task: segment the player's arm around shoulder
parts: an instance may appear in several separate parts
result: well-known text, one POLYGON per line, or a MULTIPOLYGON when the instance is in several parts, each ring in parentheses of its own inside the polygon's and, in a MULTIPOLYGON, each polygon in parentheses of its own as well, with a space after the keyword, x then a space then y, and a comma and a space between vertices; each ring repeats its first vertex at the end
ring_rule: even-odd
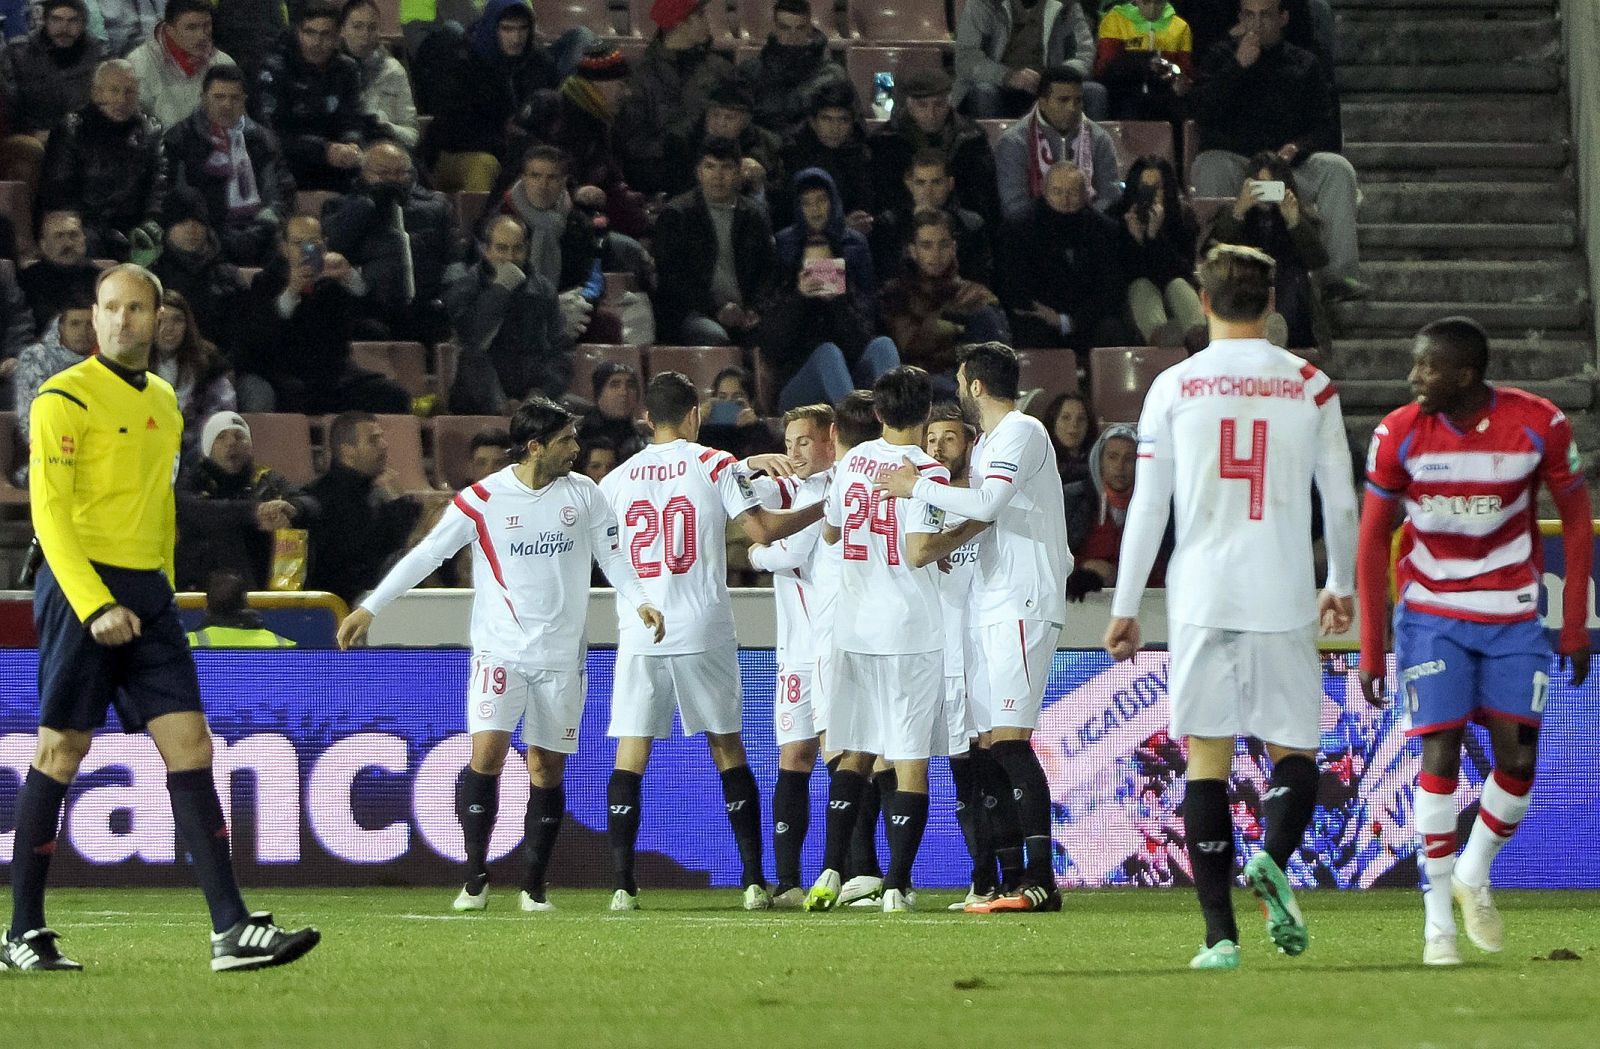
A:
MULTIPOLYGON (((945 512, 932 505, 917 499, 906 500, 904 508, 907 556, 913 567, 922 568, 939 560, 948 551, 943 551, 939 540, 944 530, 945 512)), ((919 455, 914 463, 922 477, 936 484, 948 486, 950 479, 949 470, 930 457, 919 455)))

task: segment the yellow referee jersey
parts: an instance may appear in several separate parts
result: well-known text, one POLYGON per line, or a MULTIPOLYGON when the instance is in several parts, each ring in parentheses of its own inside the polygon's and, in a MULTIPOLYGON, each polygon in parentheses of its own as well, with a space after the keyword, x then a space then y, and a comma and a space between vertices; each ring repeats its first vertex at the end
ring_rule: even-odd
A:
POLYGON ((160 569, 173 578, 176 530, 174 489, 183 422, 173 387, 153 372, 146 372, 144 390, 137 389, 97 355, 51 376, 41 387, 31 407, 29 488, 33 526, 50 568, 80 621, 115 600, 90 562, 131 569, 160 569))

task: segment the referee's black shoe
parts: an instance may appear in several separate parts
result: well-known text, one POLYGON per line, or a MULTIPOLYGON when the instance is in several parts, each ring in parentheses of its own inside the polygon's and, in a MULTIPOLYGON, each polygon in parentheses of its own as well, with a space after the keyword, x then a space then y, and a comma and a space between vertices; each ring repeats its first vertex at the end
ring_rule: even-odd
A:
POLYGON ((18 937, 6 937, 0 951, 0 968, 12 968, 23 971, 82 972, 84 967, 79 963, 64 956, 57 947, 58 934, 46 927, 29 931, 18 937))
POLYGON ((267 912, 254 912, 222 934, 212 934, 212 971, 235 971, 259 969, 288 964, 302 957, 320 942, 320 932, 314 927, 293 931, 284 930, 273 923, 272 915, 267 912))

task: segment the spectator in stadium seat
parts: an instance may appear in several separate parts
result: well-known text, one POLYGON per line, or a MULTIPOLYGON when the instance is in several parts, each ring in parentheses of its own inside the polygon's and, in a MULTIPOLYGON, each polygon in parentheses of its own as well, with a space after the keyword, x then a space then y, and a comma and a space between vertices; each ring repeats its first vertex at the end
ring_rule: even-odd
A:
POLYGON ((1255 247, 1272 257, 1275 263, 1274 315, 1268 318, 1268 338, 1278 345, 1296 349, 1329 346, 1330 337, 1313 274, 1328 264, 1321 220, 1315 209, 1300 197, 1297 178, 1288 161, 1275 153, 1262 153, 1251 159, 1256 170, 1231 192, 1237 197, 1232 208, 1220 210, 1211 223, 1207 247, 1220 242, 1255 247), (1283 202, 1261 201, 1254 187, 1257 182, 1280 181, 1284 183, 1283 202))
POLYGON ((88 9, 84 0, 46 0, 41 9, 42 25, 24 38, 11 40, 0 53, 0 95, 10 119, 10 133, 0 143, 0 179, 25 181, 36 194, 47 139, 51 131, 68 115, 89 104, 94 71, 107 56, 103 44, 87 33, 88 9))
MULTIPOLYGON (((1291 43, 1316 55, 1323 67, 1327 79, 1332 80, 1334 71, 1335 21, 1330 0, 1284 0, 1283 9, 1288 15, 1283 37, 1291 43)), ((1202 56, 1219 42, 1236 38, 1244 32, 1239 22, 1240 0, 1173 0, 1175 11, 1191 25, 1194 55, 1202 56)))
POLYGON ((720 370, 714 378, 708 396, 702 406, 702 423, 698 439, 699 443, 731 453, 741 460, 753 455, 783 451, 782 446, 755 410, 756 397, 755 380, 747 368, 731 365, 720 370), (724 410, 732 416, 731 421, 725 421, 721 414, 724 410))
POLYGON ((41 214, 36 236, 41 258, 18 272, 18 283, 33 314, 36 330, 42 332, 71 300, 92 301, 99 270, 89 259, 85 233, 80 215, 74 210, 46 209, 41 214))
POLYGON ((240 270, 223 256, 218 237, 208 224, 209 210, 197 190, 181 185, 168 195, 161 219, 166 238, 161 254, 149 267, 166 288, 182 294, 191 308, 202 336, 220 345, 232 342, 238 329, 238 317, 247 286, 240 270))
POLYGON ((511 464, 509 433, 505 429, 497 430, 483 430, 474 435, 469 442, 469 475, 473 483, 480 482, 511 464))
POLYGON ((234 572, 251 589, 265 589, 272 556, 273 530, 280 528, 305 528, 319 510, 316 499, 300 491, 276 471, 255 462, 249 424, 233 410, 222 410, 205 417, 198 436, 198 456, 187 461, 175 485, 177 506, 176 587, 180 590, 200 590, 214 572, 234 572))
POLYGON ((1189 329, 1205 323, 1197 292, 1192 282, 1199 231, 1193 208, 1170 162, 1161 157, 1149 156, 1138 159, 1128 173, 1126 193, 1110 214, 1122 224, 1118 235, 1123 273, 1130 279, 1127 312, 1145 343, 1177 344, 1189 329))
POLYGON ((295 186, 275 135, 246 115, 246 92, 243 74, 233 65, 211 67, 204 75, 201 101, 194 113, 167 130, 163 138, 170 192, 189 186, 200 193, 206 207, 206 224, 216 231, 223 256, 237 265, 261 265, 274 253, 281 219, 293 210, 295 186))
POLYGON ((839 190, 827 171, 817 166, 798 171, 792 179, 789 195, 796 201, 794 222, 776 233, 775 243, 779 266, 798 271, 807 245, 814 234, 823 235, 835 256, 844 260, 847 292, 852 298, 855 309, 870 327, 875 321, 878 283, 867 238, 848 225, 839 190))
POLYGON ((1181 98, 1189 89, 1193 72, 1193 43, 1189 25, 1175 12, 1168 0, 1129 0, 1106 9, 1100 22, 1094 76, 1107 89, 1110 118, 1118 120, 1165 120, 1181 126, 1181 98))
POLYGON ((409 150, 416 149, 420 136, 417 109, 408 75, 400 62, 383 44, 380 27, 381 19, 376 0, 350 0, 342 8, 340 30, 343 50, 358 63, 361 74, 361 100, 374 120, 376 134, 392 139, 409 150))
POLYGON ((276 134, 297 189, 346 192, 354 180, 369 119, 361 99, 361 72, 355 60, 339 51, 339 10, 322 0, 315 0, 301 9, 293 32, 265 62, 256 79, 255 92, 250 101, 252 118, 276 134))
POLYGON ((669 191, 675 194, 692 190, 696 184, 696 159, 702 142, 711 138, 727 138, 737 143, 741 156, 741 191, 771 214, 771 204, 778 201, 784 189, 785 170, 782 158, 783 141, 780 135, 754 122, 752 94, 745 85, 730 79, 714 87, 709 94, 705 117, 690 141, 671 143, 668 163, 672 171, 669 191))
POLYGON ((1007 305, 1016 344, 1031 347, 1070 347, 1084 364, 1091 347, 1125 345, 1129 334, 1121 319, 1129 285, 1119 266, 1116 242, 1117 224, 1088 204, 1088 179, 1069 161, 1059 161, 1045 174, 1043 194, 1027 213, 1009 223, 1001 241, 1002 276, 1000 292, 1007 305))
POLYGON ((1106 95, 1102 87, 1089 81, 1095 55, 1095 35, 1082 6, 1074 0, 974 0, 964 5, 956 25, 954 55, 956 81, 951 102, 974 119, 1016 118, 1029 110, 1042 84, 1042 72, 1059 65, 1071 66, 1085 83, 1084 108, 1095 119, 1105 119, 1106 95))
POLYGON ((0 410, 8 410, 14 406, 14 380, 20 354, 35 341, 36 330, 32 313, 18 284, 10 274, 0 269, 0 410))
POLYGON ((703 120, 711 89, 734 75, 734 66, 727 58, 711 49, 710 32, 703 9, 706 0, 654 0, 649 13, 658 30, 633 73, 628 92, 618 112, 614 131, 628 181, 641 192, 650 193, 667 190, 667 146, 670 141, 688 141, 703 120))
POLYGON ((403 551, 405 543, 423 510, 418 499, 397 491, 397 475, 388 465, 388 446, 381 426, 372 415, 362 411, 347 411, 334 418, 328 433, 330 464, 327 471, 306 488, 306 494, 317 500, 318 514, 309 523, 311 557, 305 588, 332 592, 350 605, 379 581, 390 562, 403 551))
POLYGON ((915 158, 930 150, 942 155, 960 207, 979 215, 986 224, 997 225, 1000 215, 994 155, 986 132, 972 120, 957 113, 950 104, 951 80, 942 70, 918 69, 907 73, 896 89, 899 100, 886 124, 868 138, 872 158, 874 196, 880 210, 899 209, 909 218, 913 208, 907 177, 915 158))
POLYGON ((1098 436, 1098 428, 1087 399, 1081 392, 1060 393, 1050 401, 1040 417, 1049 433, 1063 484, 1089 478, 1089 454, 1098 436))
POLYGON ((108 54, 118 57, 125 56, 151 37, 162 17, 163 6, 159 0, 95 0, 102 15, 108 54))
POLYGON ((32 403, 41 385, 53 375, 85 359, 94 352, 94 334, 91 321, 92 297, 80 295, 67 301, 58 315, 49 321, 38 341, 22 350, 18 357, 13 377, 17 428, 17 466, 13 478, 18 487, 26 488, 30 416, 32 403))
MULTIPOLYGON (((786 135, 782 152, 782 162, 785 172, 798 172, 808 168, 821 168, 829 174, 838 189, 849 225, 864 234, 870 229, 874 204, 872 188, 872 159, 864 128, 856 114, 856 95, 849 83, 826 83, 810 97, 806 119, 786 135)), ((794 219, 796 202, 791 195, 772 203, 772 219, 775 226, 785 226, 794 219)))
POLYGON ((155 340, 152 347, 151 369, 173 386, 184 421, 184 450, 193 451, 203 422, 217 413, 235 411, 237 404, 229 364, 213 344, 201 334, 190 304, 180 292, 164 286, 155 340))
POLYGON ((610 45, 598 42, 584 53, 571 75, 565 78, 557 90, 537 92, 530 103, 526 126, 530 144, 557 147, 568 159, 569 181, 578 186, 593 185, 605 192, 610 229, 637 239, 649 234, 650 221, 642 196, 626 182, 614 130, 630 67, 620 51, 610 45))
POLYGON ((603 440, 613 447, 619 460, 624 461, 645 447, 648 437, 641 416, 641 388, 638 373, 628 366, 614 361, 605 361, 596 366, 591 375, 591 386, 594 402, 593 408, 581 417, 577 426, 577 433, 581 443, 603 440))
POLYGON ((487 223, 480 260, 468 267, 459 267, 443 298, 461 351, 449 400, 451 411, 461 414, 506 414, 533 392, 558 400, 569 390, 573 374, 573 340, 568 337, 554 285, 540 274, 525 272, 527 228, 517 216, 499 215, 487 223))
POLYGON ((655 302, 661 340, 672 345, 727 345, 748 340, 761 320, 756 310, 772 279, 776 255, 767 216, 755 203, 740 194, 741 160, 737 145, 729 139, 708 139, 702 144, 696 168, 698 187, 669 201, 658 219, 654 251, 674 264, 661 269, 655 302))
POLYGON ((446 196, 417 184, 409 153, 393 142, 378 142, 363 154, 359 180, 351 191, 324 207, 324 228, 330 250, 344 256, 357 269, 370 292, 361 298, 364 313, 381 327, 385 338, 430 342, 440 341, 448 329, 441 299, 445 269, 459 256, 453 211, 446 196))
POLYGON ((740 65, 738 71, 740 81, 753 96, 754 120, 761 127, 781 135, 806 117, 806 100, 828 83, 849 84, 848 73, 831 53, 827 34, 815 25, 810 0, 775 0, 772 29, 758 54, 740 65))
POLYGON ((410 398, 404 389, 383 376, 360 369, 351 362, 350 337, 357 317, 358 299, 367 290, 359 274, 342 255, 328 251, 318 218, 297 214, 286 223, 277 255, 253 280, 246 301, 240 335, 233 350, 241 408, 250 411, 283 411, 313 414, 352 411, 404 414, 410 411, 410 398), (270 384, 270 390, 263 389, 259 378, 270 384))
POLYGON ((1042 77, 1036 106, 1023 118, 1007 129, 996 146, 997 182, 1002 211, 1008 222, 1026 214, 1042 192, 1046 170, 1058 162, 1072 162, 1086 177, 1091 204, 1102 213, 1114 208, 1120 196, 1120 173, 1114 144, 1109 133, 1084 114, 1084 81, 1074 68, 1062 66, 1048 69, 1042 77))
POLYGON ((232 56, 252 84, 283 36, 289 23, 286 17, 293 9, 278 0, 217 0, 214 10, 214 36, 216 45, 232 56))
POLYGON ((167 0, 164 12, 151 37, 134 49, 128 57, 139 83, 141 104, 145 112, 169 128, 188 118, 200 103, 205 73, 217 65, 234 65, 232 58, 213 45, 213 8, 210 0, 167 0))
POLYGON ((936 396, 955 393, 956 349, 962 344, 991 341, 1010 342, 1010 330, 997 297, 988 287, 959 275, 958 250, 952 218, 947 211, 927 209, 916 213, 907 258, 899 275, 886 283, 880 295, 879 308, 882 327, 894 341, 903 363, 924 368, 934 380, 936 396))
MULTIPOLYGON (((1097 437, 1089 454, 1089 477, 1065 485, 1063 493, 1069 544, 1075 557, 1074 570, 1067 579, 1066 592, 1069 600, 1082 601, 1085 595, 1115 586, 1124 523, 1134 490, 1138 429, 1130 424, 1111 424, 1097 437)), ((1151 573, 1150 586, 1164 587, 1164 564, 1172 548, 1175 533, 1170 521, 1161 549, 1151 573)))
POLYGON ((574 466, 574 472, 580 473, 598 483, 620 464, 616 446, 602 436, 592 436, 580 443, 580 451, 574 466))
POLYGON ((465 68, 444 83, 432 85, 435 119, 429 130, 429 147, 439 151, 434 166, 435 186, 444 191, 490 192, 496 185, 502 164, 516 145, 510 129, 539 91, 558 87, 562 78, 551 55, 534 40, 534 13, 526 0, 490 0, 466 34, 470 57, 465 68))
POLYGON ((1228 196, 1254 167, 1251 158, 1262 151, 1277 153, 1294 168, 1302 200, 1317 209, 1329 260, 1322 274, 1324 295, 1333 300, 1365 297, 1371 291, 1357 279, 1359 256, 1357 241, 1358 176, 1349 161, 1338 153, 1341 144, 1335 100, 1318 58, 1283 38, 1288 15, 1278 0, 1240 0, 1239 39, 1219 42, 1200 57, 1197 82, 1191 101, 1200 129, 1200 148, 1190 179, 1201 196, 1228 196))
POLYGON ((90 256, 127 260, 136 228, 140 240, 159 245, 159 210, 167 187, 159 123, 139 110, 139 85, 126 59, 103 62, 93 75, 91 104, 67 116, 49 137, 42 170, 40 205, 42 210, 73 209, 81 214, 90 256))
POLYGON ((936 149, 925 149, 917 154, 906 170, 903 182, 909 200, 875 216, 870 238, 875 270, 881 283, 898 275, 904 270, 906 254, 915 234, 915 214, 928 209, 948 214, 957 246, 957 265, 961 277, 987 286, 993 281, 993 256, 990 227, 978 213, 960 206, 953 193, 954 181, 950 176, 946 156, 936 149))

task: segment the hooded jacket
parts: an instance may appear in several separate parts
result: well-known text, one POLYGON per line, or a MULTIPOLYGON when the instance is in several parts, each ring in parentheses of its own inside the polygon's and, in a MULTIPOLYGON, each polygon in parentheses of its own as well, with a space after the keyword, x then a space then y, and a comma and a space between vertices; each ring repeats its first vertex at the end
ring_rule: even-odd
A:
MULTIPOLYGON (((869 212, 876 210, 872 184, 872 156, 859 121, 849 140, 837 148, 826 147, 816 135, 809 121, 804 121, 786 138, 782 153, 784 170, 798 173, 808 168, 820 168, 827 172, 835 183, 845 213, 861 210, 869 212)), ((774 222, 787 222, 798 216, 798 204, 791 193, 773 209, 774 222)))
POLYGON ((72 50, 76 55, 60 57, 41 29, 23 39, 11 41, 0 53, 0 93, 11 116, 13 131, 29 133, 52 129, 69 114, 89 104, 94 69, 108 57, 103 44, 87 33, 72 50), (68 59, 63 66, 57 58, 68 59))
POLYGON ((823 231, 836 255, 845 258, 847 293, 856 300, 856 305, 864 317, 871 318, 875 311, 873 304, 877 290, 877 281, 870 246, 862 234, 846 226, 843 202, 834 180, 823 168, 811 167, 797 172, 790 182, 790 196, 795 200, 794 223, 776 233, 776 250, 781 269, 792 276, 800 269, 809 230, 805 225, 798 204, 799 193, 810 184, 820 183, 828 190, 830 202, 829 217, 823 231))
MULTIPOLYGON (((1010 38, 1013 22, 1009 0, 967 0, 957 23, 954 48, 955 79, 951 105, 959 107, 974 84, 1000 84, 1010 71, 1001 61, 1010 38)), ((1093 31, 1081 6, 1074 0, 1036 0, 1044 6, 1042 31, 1045 46, 1036 69, 1064 64, 1089 77, 1094 59, 1096 43, 1093 31)))
POLYGON ((816 90, 831 82, 848 83, 848 72, 831 56, 826 35, 813 26, 811 41, 798 46, 780 44, 771 34, 757 56, 741 64, 738 69, 739 80, 752 94, 754 101, 754 123, 781 135, 806 117, 808 101, 816 90))
POLYGON ((429 149, 452 153, 485 152, 500 156, 506 149, 505 122, 519 115, 539 90, 559 87, 560 76, 552 57, 531 37, 521 56, 504 56, 498 43, 498 23, 514 9, 532 14, 525 0, 489 0, 480 16, 466 31, 467 58, 464 69, 429 86, 435 118, 428 131, 429 149))
MULTIPOLYGON (((1106 498, 1101 466, 1102 453, 1107 442, 1117 437, 1138 444, 1137 426, 1119 423, 1107 426, 1092 445, 1088 461, 1090 478, 1065 484, 1063 492, 1069 543, 1080 563, 1094 556, 1099 551, 1084 552, 1090 537, 1104 525, 1116 530, 1118 536, 1125 525, 1126 510, 1118 510, 1110 505, 1106 498)), ((1163 586, 1165 565, 1175 540, 1175 523, 1169 519, 1158 557, 1151 571, 1150 586, 1163 586)), ((1113 551, 1121 544, 1110 544, 1113 551)))

